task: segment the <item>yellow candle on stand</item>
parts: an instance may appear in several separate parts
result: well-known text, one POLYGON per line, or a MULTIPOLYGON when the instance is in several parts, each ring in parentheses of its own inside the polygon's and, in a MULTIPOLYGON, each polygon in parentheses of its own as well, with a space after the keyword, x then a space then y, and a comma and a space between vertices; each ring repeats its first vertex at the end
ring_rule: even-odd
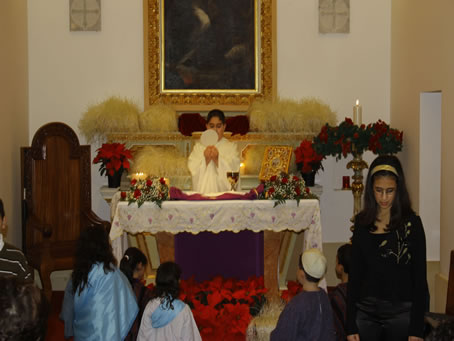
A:
POLYGON ((356 104, 353 108, 353 123, 357 125, 361 125, 362 123, 362 107, 363 106, 359 105, 359 101, 357 98, 356 103, 356 104))

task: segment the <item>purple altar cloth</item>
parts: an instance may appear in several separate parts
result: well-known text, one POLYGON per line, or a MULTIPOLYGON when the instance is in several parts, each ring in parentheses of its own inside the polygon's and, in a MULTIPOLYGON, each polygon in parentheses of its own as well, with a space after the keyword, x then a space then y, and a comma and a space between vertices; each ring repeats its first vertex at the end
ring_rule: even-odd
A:
POLYGON ((258 195, 263 191, 264 187, 263 183, 256 188, 250 190, 250 192, 242 194, 234 193, 224 193, 216 197, 208 197, 203 195, 199 193, 191 194, 186 194, 180 189, 176 187, 170 187, 169 194, 170 200, 191 200, 195 201, 206 200, 252 200, 257 199, 258 195))
MULTIPOLYGON (((194 276, 196 281, 210 280, 217 275, 221 275, 226 278, 233 278, 241 280, 247 280, 251 275, 264 276, 263 232, 257 233, 245 230, 237 233, 227 231, 216 234, 209 232, 202 232, 196 235, 189 233, 180 233, 175 236, 175 259, 182 269, 182 279, 187 279, 194 276)), ((263 183, 256 188, 245 194, 231 193, 225 193, 216 197, 208 197, 197 193, 189 195, 174 186, 169 189, 170 200, 252 200, 257 199, 258 195, 263 191, 263 183)))
POLYGON ((263 276, 264 272, 264 245, 263 232, 257 233, 247 230, 236 233, 227 231, 216 234, 209 232, 202 232, 196 235, 189 233, 180 233, 175 236, 175 261, 182 267, 182 279, 187 279, 194 275, 196 281, 210 280, 217 275, 221 275, 225 278, 234 278, 240 280, 247 280, 251 275, 259 276, 263 276))

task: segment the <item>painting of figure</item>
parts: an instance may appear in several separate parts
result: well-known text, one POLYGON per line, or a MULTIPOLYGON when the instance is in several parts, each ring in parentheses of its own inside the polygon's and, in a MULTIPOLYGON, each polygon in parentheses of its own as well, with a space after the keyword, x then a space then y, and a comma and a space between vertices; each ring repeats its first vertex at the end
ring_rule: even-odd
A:
POLYGON ((258 52, 256 5, 256 0, 162 0, 163 18, 161 25, 163 52, 161 56, 161 69, 163 73, 163 81, 164 91, 183 90, 212 91, 220 90, 253 91, 258 89, 256 73, 258 68, 256 67, 258 52))

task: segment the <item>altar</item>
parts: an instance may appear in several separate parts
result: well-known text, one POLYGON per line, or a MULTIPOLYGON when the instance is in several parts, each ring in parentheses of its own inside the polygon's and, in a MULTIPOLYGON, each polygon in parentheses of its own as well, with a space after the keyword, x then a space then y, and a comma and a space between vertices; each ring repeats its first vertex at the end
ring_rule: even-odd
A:
POLYGON ((147 202, 139 208, 136 203, 130 205, 126 202, 118 202, 113 209, 113 218, 110 236, 115 257, 119 260, 127 247, 124 236, 125 232, 136 234, 146 232, 154 234, 157 240, 160 262, 175 260, 175 244, 174 235, 184 232, 194 234, 205 232, 217 234, 224 231, 237 232, 244 231, 263 232, 263 258, 265 284, 271 294, 278 293, 278 282, 280 251, 284 233, 289 231, 298 233, 304 231, 304 244, 296 247, 302 251, 309 248, 322 248, 322 235, 319 204, 319 200, 301 200, 298 205, 295 200, 289 200, 284 204, 274 207, 274 200, 221 200, 187 201, 166 201, 162 203, 162 208, 151 202, 147 202))

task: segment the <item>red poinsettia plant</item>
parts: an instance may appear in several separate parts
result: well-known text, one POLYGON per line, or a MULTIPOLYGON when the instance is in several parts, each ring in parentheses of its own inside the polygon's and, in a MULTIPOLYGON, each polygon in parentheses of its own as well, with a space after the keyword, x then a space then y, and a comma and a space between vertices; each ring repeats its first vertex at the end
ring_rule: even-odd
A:
POLYGON ((323 170, 322 161, 325 157, 322 155, 317 153, 313 147, 313 141, 306 139, 301 142, 301 145, 294 150, 295 156, 295 163, 297 164, 297 168, 303 173, 309 173, 313 171, 317 172, 320 168, 323 170))
POLYGON ((287 290, 283 290, 281 294, 281 297, 283 301, 287 303, 295 296, 301 292, 302 292, 303 288, 301 284, 295 281, 291 280, 287 282, 287 290))
POLYGON ((388 124, 383 121, 379 120, 375 123, 366 125, 362 124, 361 126, 355 125, 350 118, 346 118, 337 126, 331 126, 327 124, 323 126, 319 134, 315 137, 313 146, 317 153, 327 156, 336 156, 337 160, 352 153, 362 154, 363 152, 368 150, 378 155, 389 154, 395 154, 402 150, 403 132, 396 129, 391 128, 388 124))
MULTIPOLYGON (((264 281, 263 276, 259 277, 252 276, 246 281, 240 280, 228 279, 218 276, 211 280, 198 283, 192 278, 180 281, 180 299, 189 305, 203 340, 207 341, 230 340, 245 340, 246 332, 248 326, 251 319, 260 312, 261 308, 265 302, 264 294, 268 291, 264 286, 264 281)), ((148 288, 153 289, 152 284, 148 288)))
POLYGON ((93 161, 93 164, 101 163, 99 170, 101 175, 107 174, 112 176, 119 171, 127 170, 131 167, 129 161, 133 158, 130 150, 125 148, 125 145, 121 143, 104 143, 101 148, 97 149, 97 154, 93 161))

